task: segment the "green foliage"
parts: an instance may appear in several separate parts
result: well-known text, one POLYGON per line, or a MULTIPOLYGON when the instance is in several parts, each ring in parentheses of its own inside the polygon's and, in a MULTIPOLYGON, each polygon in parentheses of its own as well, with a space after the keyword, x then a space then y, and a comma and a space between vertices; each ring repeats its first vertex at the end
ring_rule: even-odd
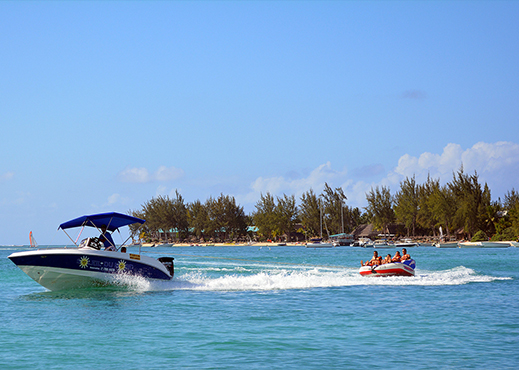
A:
POLYGON ((265 195, 261 194, 261 198, 260 199, 255 206, 257 211, 253 214, 254 224, 258 227, 259 231, 258 233, 262 236, 270 239, 275 237, 277 230, 275 210, 276 208, 276 203, 274 198, 269 192, 265 195))
POLYGON ((511 226, 510 226, 514 235, 514 241, 519 235, 519 192, 516 192, 514 188, 505 195, 504 205, 504 209, 507 211, 507 215, 509 218, 511 226))
POLYGON ((344 231, 346 232, 350 232, 357 226, 362 224, 366 224, 370 223, 370 220, 368 216, 368 213, 364 212, 365 213, 361 213, 361 210, 357 207, 351 207, 353 208, 349 208, 349 213, 350 225, 347 225, 351 228, 347 230, 344 231))
POLYGON ((349 232, 351 229, 351 220, 350 209, 344 204, 347 199, 342 188, 337 188, 333 189, 325 182, 325 187, 321 197, 323 201, 323 214, 325 227, 330 235, 336 234, 344 232, 349 232), (345 228, 343 231, 343 224, 345 224, 345 228))
POLYGON ((320 231, 320 201, 317 195, 316 195, 311 188, 310 190, 302 194, 301 199, 301 204, 299 208, 300 211, 299 214, 300 219, 307 238, 319 235, 320 231))
POLYGON ((196 201, 188 205, 188 211, 187 215, 189 226, 191 229, 193 234, 199 239, 204 237, 204 232, 208 226, 210 221, 209 216, 208 209, 202 204, 200 200, 196 200, 196 201))
POLYGON ((231 239, 246 234, 247 224, 243 208, 236 204, 234 197, 221 195, 218 199, 209 198, 204 205, 198 200, 186 206, 182 197, 176 190, 175 197, 171 199, 167 196, 159 196, 144 203, 141 211, 131 211, 134 216, 146 219, 144 230, 144 237, 153 237, 157 240, 159 231, 176 234, 176 240, 184 240, 191 234, 198 238, 212 238, 224 240, 231 239))
POLYGON ((299 221, 298 216, 298 208, 296 204, 295 196, 288 196, 285 194, 281 197, 274 198, 269 192, 265 195, 261 194, 261 198, 256 205, 256 211, 253 215, 253 219, 256 226, 258 227, 260 236, 270 239, 274 239, 284 234, 290 237, 290 233, 293 231, 295 224, 299 221))
POLYGON ((448 221, 448 212, 449 194, 446 188, 441 188, 440 185, 439 179, 432 179, 428 176, 426 183, 418 186, 418 205, 417 222, 422 228, 431 230, 431 234, 435 235, 437 229, 442 225, 449 234, 450 224, 448 221))
POLYGON ((175 231, 177 235, 177 239, 181 240, 187 236, 188 228, 187 209, 182 196, 176 190, 175 194, 175 198, 171 199, 167 196, 159 196, 144 203, 141 213, 142 213, 146 221, 145 226, 148 233, 156 233, 161 230, 164 232, 171 232, 175 231))
POLYGON ((452 190, 448 184, 440 188, 439 181, 433 186, 433 190, 429 202, 431 209, 431 213, 432 221, 435 222, 435 226, 443 226, 448 236, 450 236, 452 231, 454 231, 456 227, 455 223, 456 199, 452 190))
POLYGON ((275 213, 276 229, 280 235, 286 234, 285 235, 289 236, 298 220, 298 208, 296 205, 296 200, 294 195, 290 196, 283 194, 283 197, 278 197, 277 199, 278 203, 275 209, 275 213))
MULTIPOLYGON (((137 240, 141 239, 141 233, 145 235, 145 229, 142 224, 134 223, 136 224, 131 224, 129 225, 130 235, 132 239, 133 240, 137 240)), ((130 215, 141 219, 145 219, 144 213, 141 211, 135 211, 129 210, 128 213, 130 215)))
POLYGON ((513 227, 509 227, 494 235, 491 239, 493 241, 513 241, 517 240, 517 234, 515 234, 512 228, 513 227))
POLYGON ((411 179, 407 178, 400 184, 400 191, 396 193, 394 201, 395 201, 394 210, 397 221, 402 222, 405 226, 407 230, 407 235, 409 236, 411 230, 414 237, 419 209, 419 189, 416 183, 414 175, 411 179))
POLYGON ((366 208, 368 212, 372 215, 372 219, 375 227, 385 233, 389 232, 388 225, 395 221, 395 214, 393 210, 393 205, 394 201, 392 196, 391 196, 389 187, 383 186, 379 188, 378 185, 374 190, 373 187, 367 195, 368 206, 366 208))
POLYGON ((480 230, 476 232, 471 240, 472 242, 487 241, 488 241, 488 237, 484 231, 480 230))
POLYGON ((208 214, 207 235, 213 236, 219 240, 223 241, 228 240, 233 240, 238 237, 246 234, 247 225, 245 221, 245 214, 243 208, 237 205, 234 197, 221 194, 217 200, 211 197, 206 201, 206 209, 208 214))
POLYGON ((484 228, 483 221, 485 217, 485 209, 490 203, 490 192, 486 184, 483 191, 479 183, 477 172, 472 175, 468 175, 463 172, 463 167, 453 176, 453 179, 449 186, 454 196, 456 210, 454 216, 454 223, 456 227, 463 228, 470 238, 477 230, 484 228))
POLYGON ((343 232, 349 232, 361 224, 371 223, 382 232, 388 232, 388 225, 396 221, 407 228, 407 234, 415 234, 415 230, 429 230, 434 236, 440 226, 449 237, 454 230, 465 233, 468 238, 474 236, 471 240, 488 240, 488 236, 492 236, 492 240, 516 240, 519 235, 519 193, 513 189, 507 193, 503 201, 492 202, 490 190, 487 184, 480 184, 477 172, 472 175, 465 174, 462 166, 450 182, 441 187, 439 179, 428 178, 424 184, 417 184, 414 176, 403 180, 395 196, 391 195, 389 187, 373 187, 366 195, 368 205, 363 213, 357 208, 350 208, 345 203, 347 198, 342 188, 331 188, 326 182, 322 194, 316 195, 312 189, 302 194, 299 206, 294 195, 275 197, 269 193, 263 194, 255 206, 255 212, 247 216, 232 196, 221 195, 217 198, 210 197, 204 204, 199 200, 187 205, 177 190, 174 197, 159 196, 144 203, 141 210, 128 212, 132 215, 146 220, 145 225, 130 225, 131 237, 143 239, 158 239, 159 230, 173 233, 179 241, 192 236, 199 239, 234 240, 247 235, 247 226, 256 225, 259 230, 258 235, 264 239, 274 239, 282 235, 290 236, 299 222, 303 225, 299 230, 308 238, 320 235, 322 210, 323 227, 329 235, 343 232))

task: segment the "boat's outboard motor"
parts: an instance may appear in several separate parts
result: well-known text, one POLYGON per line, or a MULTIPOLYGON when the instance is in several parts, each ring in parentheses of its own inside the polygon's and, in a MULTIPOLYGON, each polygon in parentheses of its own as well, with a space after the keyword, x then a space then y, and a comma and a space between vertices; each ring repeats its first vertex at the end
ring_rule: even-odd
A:
POLYGON ((160 262, 164 265, 172 277, 174 276, 174 261, 173 263, 174 258, 170 257, 161 257, 157 259, 160 262))

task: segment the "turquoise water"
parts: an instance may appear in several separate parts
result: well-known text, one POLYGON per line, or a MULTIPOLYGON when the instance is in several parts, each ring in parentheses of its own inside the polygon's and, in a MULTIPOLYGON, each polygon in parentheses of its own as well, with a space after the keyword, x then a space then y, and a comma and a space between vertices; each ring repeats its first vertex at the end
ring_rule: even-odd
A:
POLYGON ((51 293, 33 281, 5 257, 22 248, 0 246, 0 369, 152 369, 175 368, 208 369, 347 369, 352 368, 391 369, 516 369, 519 365, 519 271, 517 267, 519 249, 457 249, 411 248, 410 253, 417 263, 417 277, 366 278, 358 274, 359 260, 369 258, 373 252, 360 248, 307 249, 298 247, 200 247, 145 249, 150 256, 171 255, 175 257, 176 277, 175 281, 151 284, 138 278, 124 281, 125 286, 51 293))

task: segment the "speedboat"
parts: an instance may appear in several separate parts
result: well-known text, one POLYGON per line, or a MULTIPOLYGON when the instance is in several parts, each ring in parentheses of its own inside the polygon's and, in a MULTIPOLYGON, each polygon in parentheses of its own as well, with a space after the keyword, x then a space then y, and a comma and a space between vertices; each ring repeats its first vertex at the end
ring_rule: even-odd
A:
POLYGON ((358 242, 360 247, 367 248, 372 248, 374 247, 374 243, 371 239, 367 238, 360 238, 358 242))
MULTIPOLYGON (((114 246, 114 251, 103 249, 103 244, 97 237, 83 239, 78 246, 73 240, 75 247, 31 250, 11 254, 8 258, 37 283, 52 291, 70 289, 117 284, 120 278, 126 275, 137 276, 152 280, 171 280, 174 275, 173 257, 163 257, 156 259, 136 253, 126 253, 125 247, 118 248, 114 246)), ((145 220, 122 214, 114 212, 82 216, 61 224, 58 229, 62 229, 67 234, 66 229, 81 227, 81 231, 86 227, 92 227, 100 230, 103 226, 108 231, 113 232, 124 226, 136 223, 143 224, 145 220)))
POLYGON ((511 246, 509 242, 504 243, 500 242, 496 242, 485 241, 481 242, 460 242, 459 245, 460 248, 507 248, 511 246))
POLYGON ((360 275, 365 276, 415 276, 415 261, 413 259, 402 262, 393 262, 391 263, 373 266, 362 266, 359 271, 360 275))
POLYGON ((420 244, 416 242, 414 242, 410 239, 404 239, 394 243, 394 246, 398 248, 403 248, 418 247, 420 244))
POLYGON ((311 242, 306 244, 306 248, 332 248, 335 246, 331 243, 323 242, 321 238, 314 238, 309 241, 311 242))
POLYGON ((330 238, 334 247, 343 246, 349 246, 354 243, 354 236, 351 234, 342 233, 340 234, 331 235, 330 238))
POLYGON ((374 242, 373 247, 379 249, 388 249, 397 247, 393 244, 393 243, 386 240, 387 239, 382 239, 374 242))
POLYGON ((434 244, 434 246, 437 248, 457 248, 459 247, 458 242, 439 242, 434 244))

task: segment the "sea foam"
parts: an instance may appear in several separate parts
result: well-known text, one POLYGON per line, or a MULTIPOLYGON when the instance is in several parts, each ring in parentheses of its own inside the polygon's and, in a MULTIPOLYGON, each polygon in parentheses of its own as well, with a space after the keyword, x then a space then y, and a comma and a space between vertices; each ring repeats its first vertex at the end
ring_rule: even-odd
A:
POLYGON ((486 283, 494 281, 512 279, 507 277, 497 277, 480 274, 469 268, 461 266, 455 268, 441 271, 429 271, 417 269, 415 277, 361 277, 357 268, 307 268, 303 269, 280 268, 276 269, 268 268, 252 273, 242 267, 236 269, 226 268, 219 271, 220 276, 213 276, 214 268, 210 267, 197 270, 192 268, 184 273, 178 273, 172 281, 149 281, 145 279, 133 277, 124 277, 122 283, 137 291, 156 291, 179 290, 208 291, 269 291, 276 290, 358 286, 405 286, 409 285, 420 286, 445 286, 460 285, 472 283, 486 283), (244 274, 244 270, 249 272, 244 274))

